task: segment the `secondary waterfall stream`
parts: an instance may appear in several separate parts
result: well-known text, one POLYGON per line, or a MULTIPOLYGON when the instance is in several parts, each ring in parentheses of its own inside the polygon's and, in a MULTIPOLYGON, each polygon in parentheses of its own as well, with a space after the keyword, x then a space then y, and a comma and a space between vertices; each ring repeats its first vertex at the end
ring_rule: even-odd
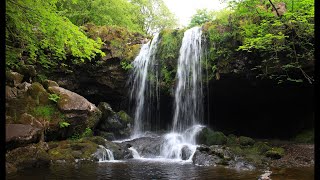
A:
POLYGON ((153 130, 158 130, 159 124, 159 109, 160 105, 159 86, 159 75, 158 68, 155 56, 159 39, 159 34, 156 34, 153 39, 153 40, 143 45, 138 55, 132 63, 133 69, 130 80, 132 84, 130 96, 130 99, 135 101, 134 127, 132 138, 140 137, 143 132, 153 130))

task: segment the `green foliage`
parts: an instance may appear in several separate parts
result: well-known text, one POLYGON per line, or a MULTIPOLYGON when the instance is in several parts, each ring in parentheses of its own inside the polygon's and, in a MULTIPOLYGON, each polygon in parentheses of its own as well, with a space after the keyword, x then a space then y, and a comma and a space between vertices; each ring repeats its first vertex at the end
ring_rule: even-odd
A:
POLYGON ((48 99, 52 100, 52 101, 57 103, 60 98, 60 96, 56 94, 50 94, 48 98, 48 99))
POLYGON ((60 121, 59 124, 60 128, 65 128, 69 126, 71 124, 69 123, 64 121, 60 121))
POLYGON ((54 106, 50 105, 46 105, 44 106, 39 106, 35 107, 33 111, 33 115, 38 118, 42 118, 48 121, 51 121, 52 119, 53 114, 55 113, 56 109, 54 106))
POLYGON ((213 13, 216 19, 211 22, 206 23, 204 26, 205 35, 207 40, 207 58, 209 61, 209 66, 217 65, 218 72, 230 71, 233 67, 228 67, 234 60, 247 58, 246 62, 251 62, 252 66, 251 70, 257 74, 257 77, 273 79, 281 83, 287 81, 296 83, 300 83, 306 80, 310 83, 314 81, 312 76, 307 74, 306 70, 310 71, 310 66, 313 66, 314 60, 314 2, 310 0, 295 1, 289 0, 278 0, 266 1, 246 0, 240 1, 233 0, 229 1, 230 9, 218 16, 218 13, 213 13), (284 1, 286 9, 278 8, 278 13, 273 9, 273 5, 279 8, 284 1))
POLYGON ((87 23, 93 23, 100 26, 105 25, 114 25, 124 27, 132 31, 138 31, 142 32, 141 26, 137 23, 138 14, 136 14, 136 9, 139 9, 131 3, 126 0, 94 0, 96 1, 88 0, 76 0, 70 1, 62 0, 58 0, 57 5, 60 14, 69 18, 72 23, 79 26, 85 25, 87 23))
POLYGON ((212 11, 208 11, 207 9, 198 9, 195 14, 191 17, 191 20, 189 25, 190 29, 191 27, 203 25, 204 23, 214 20, 215 17, 214 16, 212 11))
POLYGON ((132 64, 130 63, 132 62, 125 61, 121 61, 120 63, 122 68, 125 70, 128 70, 133 68, 132 64))
POLYGON ((151 35, 158 31, 162 29, 169 28, 173 28, 177 25, 177 21, 173 14, 170 11, 166 6, 163 0, 131 0, 131 3, 135 5, 136 6, 135 10, 135 14, 137 15, 138 24, 142 27, 144 33, 151 35))
POLYGON ((162 31, 161 30, 160 37, 161 39, 157 49, 156 58, 160 61, 161 75, 160 79, 161 78, 163 89, 169 90, 172 86, 174 83, 176 73, 177 69, 177 60, 179 56, 179 50, 181 46, 182 40, 184 33, 184 29, 180 30, 176 30, 166 29, 162 31))
POLYGON ((83 133, 82 133, 81 137, 84 138, 85 137, 89 137, 93 136, 93 131, 89 128, 87 127, 83 133))
POLYGON ((91 23, 88 23, 82 27, 87 33, 90 38, 97 39, 97 38, 101 39, 104 44, 104 48, 107 48, 110 52, 109 56, 118 58, 123 59, 124 63, 128 63, 132 61, 138 53, 140 49, 140 45, 132 43, 133 42, 137 42, 139 43, 142 36, 141 34, 132 32, 122 27, 112 26, 97 26, 91 23))
POLYGON ((11 68, 17 66, 21 61, 25 61, 29 64, 36 64, 46 68, 49 68, 57 64, 61 61, 66 60, 66 57, 70 55, 78 59, 74 62, 82 62, 86 60, 90 60, 98 54, 103 56, 104 54, 100 49, 102 42, 98 39, 95 41, 86 37, 86 36, 78 27, 71 23, 69 19, 57 13, 56 4, 55 0, 46 1, 34 0, 8 0, 6 4, 6 64, 11 68))

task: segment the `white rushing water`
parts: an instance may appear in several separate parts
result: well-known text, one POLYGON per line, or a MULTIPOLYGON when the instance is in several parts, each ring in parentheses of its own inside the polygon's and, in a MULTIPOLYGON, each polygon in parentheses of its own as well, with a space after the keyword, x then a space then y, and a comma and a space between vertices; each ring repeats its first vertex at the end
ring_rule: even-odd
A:
POLYGON ((108 149, 101 145, 99 145, 100 149, 99 156, 99 162, 112 161, 114 160, 114 156, 111 150, 108 149))
POLYGON ((201 47, 201 38, 202 32, 200 27, 194 27, 185 31, 180 50, 180 55, 178 60, 177 75, 177 84, 175 92, 175 109, 172 128, 174 132, 182 132, 194 125, 202 122, 203 114, 203 102, 202 79, 201 56, 202 52, 201 47))
MULTIPOLYGON (((194 27, 184 32, 177 65, 177 83, 175 91, 174 112, 172 131, 164 136, 164 141, 160 149, 160 158, 191 162, 197 147, 195 136, 203 128, 202 124, 203 112, 203 102, 201 56, 202 52, 201 45, 201 38, 202 32, 200 27, 194 27)), ((134 76, 133 87, 130 95, 136 97, 136 109, 134 119, 135 122, 133 138, 141 136, 145 130, 146 124, 147 126, 153 121, 150 121, 150 116, 146 116, 146 113, 152 113, 149 107, 153 105, 150 100, 154 92, 159 93, 158 74, 152 74, 149 70, 156 72, 154 67, 156 50, 159 40, 160 39, 157 34, 152 41, 144 45, 143 46, 139 54, 133 63, 134 69, 133 78, 134 76), (148 80, 148 77, 155 77, 155 81, 148 80), (149 82, 156 82, 156 86, 154 86, 149 82)), ((130 149, 132 151, 134 158, 142 159, 134 148, 132 146, 130 149)), ((160 99, 156 99, 158 103, 160 99)))
POLYGON ((139 154, 135 148, 131 147, 129 148, 128 148, 132 153, 134 159, 140 159, 141 158, 139 154))
POLYGON ((175 109, 173 121, 172 132, 165 135, 165 141, 161 150, 161 155, 167 158, 170 158, 182 160, 187 160, 191 161, 196 149, 196 134, 204 127, 197 124, 202 122, 203 115, 203 100, 202 81, 201 56, 202 52, 201 45, 201 38, 202 32, 200 27, 195 27, 185 31, 183 38, 178 61, 177 74, 177 84, 175 92, 175 109))
POLYGON ((157 47, 159 40, 159 35, 157 34, 151 41, 143 45, 138 55, 132 63, 133 69, 130 80, 132 84, 131 90, 130 99, 135 101, 134 126, 132 138, 140 137, 144 131, 151 130, 158 130, 155 128, 159 127, 159 110, 160 106, 159 85, 159 74, 158 67, 155 56, 157 47))

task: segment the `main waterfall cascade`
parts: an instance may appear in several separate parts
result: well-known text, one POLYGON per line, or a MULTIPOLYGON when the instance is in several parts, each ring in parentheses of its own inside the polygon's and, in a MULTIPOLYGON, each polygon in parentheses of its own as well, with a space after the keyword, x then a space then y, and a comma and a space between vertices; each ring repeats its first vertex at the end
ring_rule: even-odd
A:
POLYGON ((167 158, 170 158, 186 160, 191 160, 191 159, 196 149, 195 135, 204 127, 198 124, 202 121, 203 115, 203 103, 202 99, 203 97, 202 84, 201 53, 202 53, 201 46, 201 38, 202 32, 200 27, 194 27, 184 32, 183 38, 178 61, 177 74, 177 86, 175 92, 175 111, 173 121, 172 132, 165 136, 165 142, 161 150, 161 154, 167 158))
POLYGON ((201 38, 202 32, 200 27, 195 27, 185 31, 180 50, 180 55, 178 60, 177 77, 178 83, 175 92, 175 111, 173 121, 173 131, 178 132, 182 132, 188 128, 202 121, 203 115, 203 102, 202 79, 201 56, 202 51, 201 48, 201 38))
POLYGON ((133 70, 130 79, 132 86, 131 88, 130 99, 135 101, 134 128, 132 138, 140 137, 146 131, 154 130, 158 130, 159 126, 160 114, 160 99, 159 78, 159 74, 158 67, 155 56, 156 54, 157 46, 159 42, 159 34, 156 34, 151 42, 150 41, 142 46, 138 56, 135 59, 132 64, 133 66, 133 70))
MULTIPOLYGON (((197 147, 195 138, 197 133, 204 127, 201 124, 203 117, 203 102, 201 58, 202 51, 201 46, 201 38, 202 32, 200 27, 195 27, 185 31, 183 38, 177 65, 177 84, 175 89, 174 114, 171 132, 166 134, 162 137, 163 141, 160 148, 160 155, 154 155, 160 158, 165 158, 179 160, 191 161, 197 147)), ((134 127, 132 139, 141 137, 146 131, 153 130, 151 124, 155 127, 158 127, 158 121, 154 119, 160 117, 154 113, 159 112, 159 71, 155 55, 160 39, 158 33, 152 41, 142 46, 139 54, 132 63, 133 67, 132 75, 130 81, 132 84, 131 94, 131 99, 135 100, 134 127), (156 109, 150 109, 156 104, 156 109)), ((138 152, 133 147, 129 148, 135 159, 141 159, 138 152)))

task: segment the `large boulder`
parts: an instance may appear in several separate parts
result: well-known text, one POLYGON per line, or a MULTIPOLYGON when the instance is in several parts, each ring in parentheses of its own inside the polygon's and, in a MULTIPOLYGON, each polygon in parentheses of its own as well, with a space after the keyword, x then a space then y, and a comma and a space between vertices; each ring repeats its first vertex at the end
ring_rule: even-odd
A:
MULTIPOLYGON (((94 129, 98 122, 101 116, 101 112, 96 106, 80 95, 58 86, 50 86, 48 88, 49 92, 56 94, 60 97, 57 102, 57 106, 60 111, 64 114, 65 120, 69 123, 68 130, 66 135, 67 137, 71 136, 75 134, 80 134, 85 131, 86 128, 94 129)), ((57 129, 53 129, 54 132, 57 129)))
POLYGON ((6 73, 6 78, 7 84, 13 87, 17 87, 22 81, 24 76, 21 74, 16 72, 8 71, 6 73))
POLYGON ((135 149, 136 149, 140 156, 150 158, 155 157, 160 155, 161 147, 164 142, 164 139, 159 136, 154 136, 150 137, 142 137, 134 139, 130 141, 127 141, 119 143, 120 147, 122 147, 122 149, 127 149, 131 147, 132 147, 135 149))
POLYGON ((41 136, 42 130, 41 128, 34 127, 30 125, 18 124, 7 124, 6 127, 6 148, 7 150, 12 149, 17 147, 26 145, 30 143, 34 143, 39 141, 41 136))
POLYGON ((198 144, 213 145, 223 145, 227 143, 227 137, 221 132, 217 131, 213 131, 210 129, 206 127, 199 132, 196 139, 197 139, 198 144))

